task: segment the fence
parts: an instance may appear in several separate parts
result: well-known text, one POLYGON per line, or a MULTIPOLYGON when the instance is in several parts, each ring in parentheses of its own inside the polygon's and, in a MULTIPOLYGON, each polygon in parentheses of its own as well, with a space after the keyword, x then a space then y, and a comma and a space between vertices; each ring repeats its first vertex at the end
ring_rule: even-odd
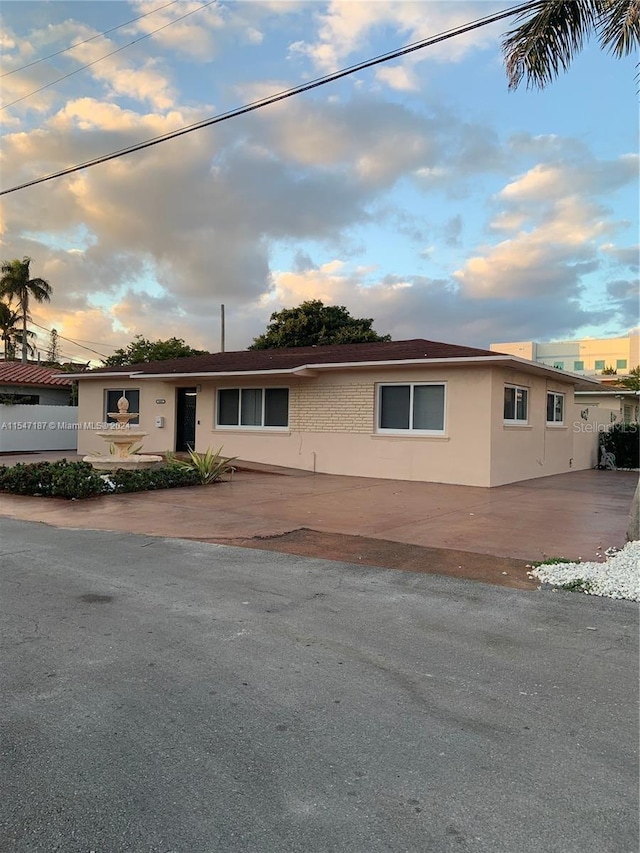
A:
POLYGON ((22 405, 0 404, 0 452, 67 451, 77 451, 78 414, 78 408, 70 406, 40 405, 22 405))

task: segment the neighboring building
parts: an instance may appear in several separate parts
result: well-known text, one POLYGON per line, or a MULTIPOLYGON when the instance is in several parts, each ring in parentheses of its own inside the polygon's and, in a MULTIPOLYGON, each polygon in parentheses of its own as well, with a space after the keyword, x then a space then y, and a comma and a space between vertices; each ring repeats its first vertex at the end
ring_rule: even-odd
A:
MULTIPOLYGON (((130 412, 139 412, 139 426, 148 433, 143 450, 150 453, 194 447, 199 451, 222 446, 226 456, 325 473, 484 486, 493 486, 594 465, 597 457, 597 435, 576 428, 575 388, 598 390, 599 383, 515 357, 480 349, 421 340, 219 353, 113 368, 101 368, 74 376, 79 382, 79 422, 104 422, 123 392, 130 403, 130 412)), ((78 433, 78 451, 83 454, 104 449, 104 441, 87 429, 78 433)))
POLYGON ((70 405, 73 382, 68 376, 61 375, 59 369, 21 362, 3 361, 0 365, 0 404, 27 405, 70 405))
POLYGON ((599 376, 607 368, 612 368, 617 371, 617 377, 627 375, 631 369, 640 364, 640 330, 634 329, 625 337, 605 339, 594 339, 588 338, 579 340, 543 342, 527 341, 503 343, 491 343, 490 351, 506 353, 559 369, 585 376, 599 376))
POLYGON ((575 395, 575 401, 581 410, 587 409, 586 416, 602 425, 609 425, 615 423, 637 423, 639 419, 639 393, 621 388, 616 390, 577 391, 575 395))

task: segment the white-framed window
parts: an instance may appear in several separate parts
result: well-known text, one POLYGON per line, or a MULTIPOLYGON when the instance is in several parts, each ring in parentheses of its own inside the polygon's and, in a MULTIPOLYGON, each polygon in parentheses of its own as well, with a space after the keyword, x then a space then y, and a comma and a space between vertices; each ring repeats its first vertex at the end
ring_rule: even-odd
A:
POLYGON ((564 394, 552 392, 547 392, 546 415, 546 420, 547 424, 553 424, 558 425, 564 423, 564 394))
POLYGON ((287 428, 289 423, 289 388, 224 388, 217 391, 216 424, 217 428, 266 429, 287 428))
POLYGON ((504 424, 521 425, 528 423, 528 388, 512 385, 505 385, 504 390, 504 424))
MULTIPOLYGON (((129 407, 128 411, 133 413, 140 411, 140 393, 138 389, 129 389, 125 390, 121 389, 107 389, 105 393, 105 422, 116 423, 116 420, 108 415, 108 413, 118 413, 118 401, 123 395, 129 403, 129 407)), ((139 424, 139 416, 130 420, 129 423, 133 425, 139 424)))
POLYGON ((400 384, 379 384, 378 389, 378 406, 377 431, 384 433, 409 433, 425 435, 443 435, 445 430, 446 387, 444 383, 404 383, 400 384))

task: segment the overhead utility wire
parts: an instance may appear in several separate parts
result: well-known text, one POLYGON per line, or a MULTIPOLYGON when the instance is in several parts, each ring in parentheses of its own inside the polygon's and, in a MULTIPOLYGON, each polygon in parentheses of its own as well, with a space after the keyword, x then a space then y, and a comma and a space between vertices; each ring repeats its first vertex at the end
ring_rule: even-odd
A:
MULTIPOLYGON (((96 351, 88 347, 84 346, 73 340, 64 336, 57 332, 57 337, 61 339, 71 343, 81 348, 100 356, 102 359, 107 358, 108 357, 104 354, 96 351)), ((48 329, 32 320, 31 324, 51 334, 51 329, 48 329)))
POLYGON ((216 116, 151 139, 84 162, 33 180, 0 191, 0 196, 17 191, 85 169, 158 144, 253 111, 324 85, 362 70, 446 40, 535 7, 539 0, 525 3, 421 41, 348 67, 337 72, 330 74, 226 112, 216 116))
POLYGON ((70 51, 81 45, 85 44, 96 39, 142 19, 182 1, 180 0, 172 0, 170 2, 135 18, 106 30, 81 41, 75 43, 66 48, 57 51, 14 69, 4 72, 0 75, 0 79, 27 69, 62 54, 70 51))
POLYGON ((64 80, 92 66, 161 31, 191 15, 204 9, 218 2, 218 0, 210 0, 201 6, 188 12, 183 15, 152 31, 143 35, 136 39, 58 78, 0 107, 0 111, 6 109, 46 89, 51 87, 64 80))

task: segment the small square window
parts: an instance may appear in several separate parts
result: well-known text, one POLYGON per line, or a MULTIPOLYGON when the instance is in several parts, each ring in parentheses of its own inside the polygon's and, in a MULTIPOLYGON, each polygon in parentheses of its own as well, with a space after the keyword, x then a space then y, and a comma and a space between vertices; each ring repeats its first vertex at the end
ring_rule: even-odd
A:
POLYGON ((616 369, 626 369, 627 367, 627 360, 625 359, 618 359, 616 362, 616 369))
MULTIPOLYGON (((118 401, 123 395, 129 403, 128 411, 134 413, 140 411, 140 394, 139 390, 118 390, 107 390, 105 402, 105 421, 111 423, 116 423, 115 419, 109 416, 109 413, 118 413, 118 401)), ((139 425, 139 417, 130 419, 129 423, 135 425, 139 425)))
POLYGON ((564 361, 554 361, 553 366, 554 368, 559 369, 564 369, 564 361))
POLYGON ((574 371, 583 371, 584 369, 584 361, 580 360, 576 360, 575 362, 574 360, 574 371))
POLYGON ((504 406, 503 415, 505 423, 516 424, 526 424, 528 419, 528 389, 515 386, 505 386, 504 393, 504 406))
POLYGON ((594 365, 594 369, 597 370, 603 370, 605 367, 605 361, 603 360, 596 360, 594 365))

